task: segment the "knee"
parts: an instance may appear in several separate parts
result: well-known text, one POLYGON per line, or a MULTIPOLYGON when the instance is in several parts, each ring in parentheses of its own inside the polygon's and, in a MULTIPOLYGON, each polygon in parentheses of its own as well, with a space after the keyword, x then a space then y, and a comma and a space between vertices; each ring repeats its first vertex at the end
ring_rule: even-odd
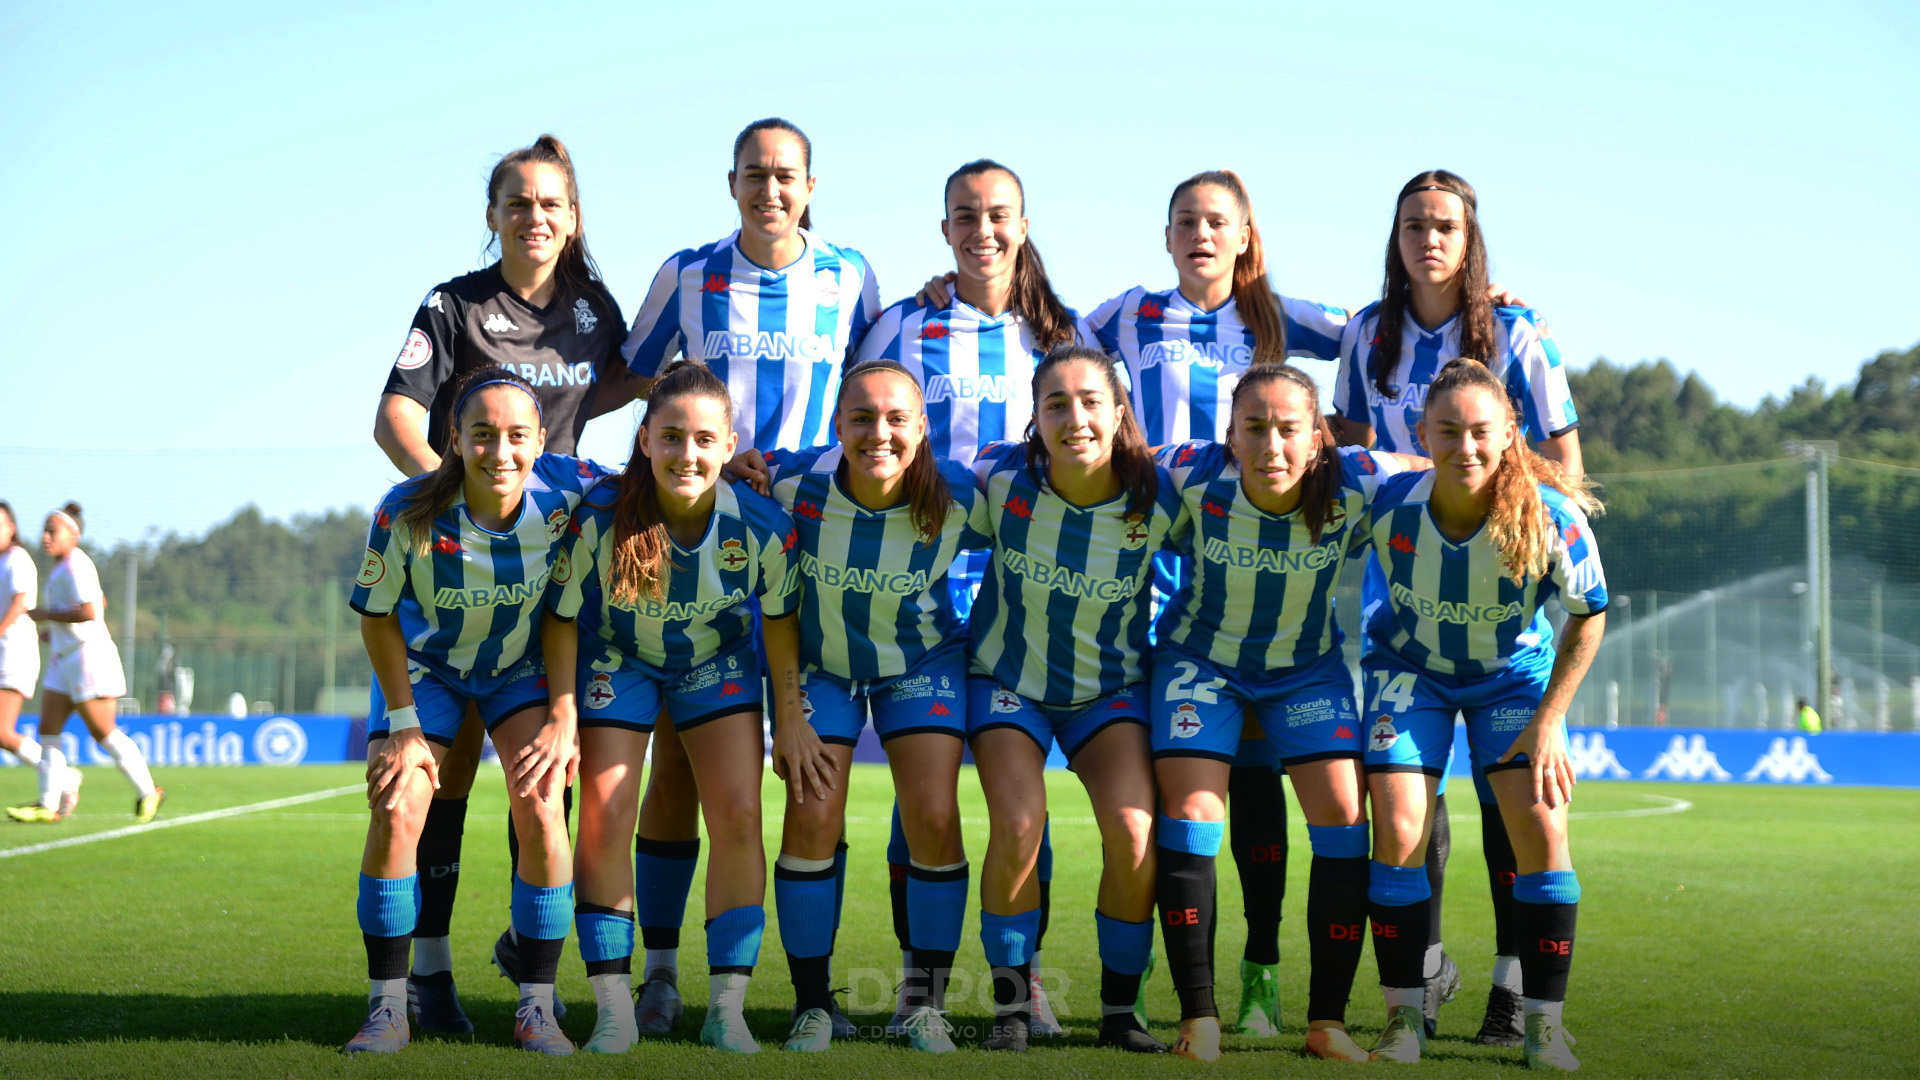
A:
POLYGON ((761 807, 756 793, 741 792, 714 798, 705 807, 706 824, 710 839, 715 844, 759 844, 761 828, 761 807))
POLYGON ((1045 821, 1044 815, 1030 810, 1021 810, 991 815, 990 838, 993 847, 1004 857, 1019 862, 1026 854, 1037 850, 1045 821))
POLYGON ((933 805, 919 805, 911 814, 903 813, 903 828, 911 844, 939 846, 959 836, 960 817, 957 805, 950 801, 942 801, 933 805))
POLYGON ((1153 816, 1150 810, 1140 807, 1123 807, 1102 816, 1100 824, 1104 845, 1110 850, 1130 850, 1134 852, 1144 851, 1149 845, 1153 824, 1153 816))
POLYGON ((786 819, 786 838, 783 842, 783 849, 805 858, 827 858, 837 845, 843 828, 842 816, 832 811, 829 803, 814 801, 788 808, 786 819))

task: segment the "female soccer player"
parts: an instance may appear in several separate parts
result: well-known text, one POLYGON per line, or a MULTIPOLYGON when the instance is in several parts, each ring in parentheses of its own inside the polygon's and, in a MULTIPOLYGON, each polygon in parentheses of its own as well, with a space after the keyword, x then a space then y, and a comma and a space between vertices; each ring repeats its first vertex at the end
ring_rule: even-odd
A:
POLYGON ((1169 538, 1182 536, 1191 525, 1168 476, 1152 461, 1112 360, 1094 350, 1072 346, 1049 353, 1033 376, 1035 411, 1024 442, 985 447, 974 467, 991 509, 996 540, 987 576, 971 618, 968 732, 988 803, 991 831, 981 884, 982 940, 994 977, 996 1020, 987 1048, 1024 1051, 1028 1040, 1028 951, 1041 919, 1034 870, 1046 808, 1044 773, 1047 751, 1056 739, 1088 791, 1102 838, 1104 862, 1095 920, 1103 969, 1098 1044, 1142 1052, 1165 1052, 1134 1017, 1135 1000, 1151 949, 1154 867, 1152 843, 1154 791, 1143 705, 1152 554, 1169 538))
POLYGON ((41 538, 41 549, 56 562, 47 579, 43 606, 28 609, 25 616, 49 627, 51 655, 44 682, 41 717, 40 799, 36 805, 11 809, 9 815, 22 822, 56 822, 70 812, 77 799, 79 772, 67 767, 59 738, 69 715, 77 711, 94 739, 106 750, 137 793, 133 815, 136 823, 151 822, 165 798, 165 790, 155 785, 141 749, 115 724, 116 700, 126 692, 121 659, 102 619, 104 597, 94 563, 79 546, 84 521, 80 505, 70 502, 47 515, 41 538))
MULTIPOLYGON (((436 285, 421 302, 375 413, 375 439, 405 477, 436 470, 453 439, 449 418, 456 382, 468 372, 500 366, 517 372, 533 386, 547 424, 547 452, 572 455, 587 420, 630 401, 634 391, 618 351, 625 322, 587 246, 575 170, 566 147, 553 135, 542 135, 533 145, 509 152, 493 167, 487 182, 486 223, 500 256, 490 267, 436 285)), ((473 1032, 453 982, 449 926, 457 889, 468 796, 481 753, 483 726, 477 713, 471 713, 442 764, 441 785, 428 811, 417 854, 422 894, 408 990, 416 1025, 461 1035, 473 1032)), ((502 973, 517 983, 511 930, 495 946, 502 973)), ((518 846, 509 820, 509 848, 517 862, 518 846)))
MULTIPOLYGON (((852 367, 842 381, 834 419, 837 446, 773 455, 776 497, 792 514, 799 533, 803 683, 806 718, 844 776, 870 713, 894 774, 898 813, 910 857, 905 884, 910 957, 905 997, 910 1010, 901 1025, 915 1050, 952 1052, 951 1030, 942 1015, 945 989, 961 934, 969 877, 960 831, 956 786, 966 725, 965 621, 948 599, 947 578, 962 550, 991 544, 986 503, 966 467, 935 455, 920 386, 901 363, 878 359, 852 367)), ((796 799, 787 812, 774 886, 799 1012, 787 1049, 824 1051, 831 1037, 829 974, 835 919, 834 858, 844 826, 848 787, 843 783, 824 800, 807 800, 799 776, 788 776, 796 799)))
POLYGON ((1423 861, 1439 778, 1450 753, 1455 713, 1464 713, 1472 758, 1494 793, 1519 866, 1513 889, 1515 933, 1530 946, 1520 951, 1526 1062, 1530 1067, 1577 1068, 1561 1018, 1580 890, 1567 847, 1567 806, 1574 782, 1564 727, 1567 708, 1601 641, 1607 597, 1603 569, 1585 516, 1599 507, 1583 483, 1525 445, 1506 381, 1474 360, 1454 360, 1431 381, 1417 433, 1434 458, 1433 470, 1399 475, 1382 486, 1366 525, 1388 585, 1383 601, 1366 613, 1363 681, 1370 698, 1365 752, 1375 829, 1368 893, 1376 957, 1390 1015, 1374 1059, 1416 1062, 1424 1049, 1422 957, 1430 914, 1423 861), (1557 651, 1543 604, 1557 594, 1568 614, 1557 651))
MULTIPOLYGON (((768 117, 747 125, 734 140, 728 185, 740 216, 740 228, 715 242, 676 253, 658 272, 621 350, 633 375, 650 381, 676 353, 705 363, 730 389, 738 450, 729 471, 766 491, 765 452, 825 445, 841 371, 879 310, 877 283, 864 255, 813 234, 809 206, 817 179, 811 171, 811 143, 797 125, 768 117)), ((698 855, 697 799, 690 768, 669 723, 658 728, 636 844, 639 889, 637 915, 647 956, 638 1012, 641 1034, 665 1034, 683 1014, 677 987, 677 938, 698 855)), ((838 858, 836 877, 844 872, 844 851, 838 858)), ((850 1021, 839 1032, 851 1035, 850 1021)))
MULTIPOLYGON (((0 748, 18 757, 25 765, 38 767, 43 756, 40 742, 18 731, 16 725, 24 701, 32 696, 39 673, 39 655, 34 623, 26 613, 37 604, 38 570, 19 538, 17 519, 9 503, 0 499, 0 748)), ((56 799, 55 811, 61 810, 56 799)))
POLYGON ((1385 477, 1427 460, 1336 448, 1311 377, 1289 365, 1263 362, 1246 369, 1233 390, 1227 441, 1175 444, 1160 451, 1194 526, 1187 552, 1195 570, 1160 615, 1151 693, 1151 734, 1163 811, 1158 830, 1158 894, 1170 971, 1182 1005, 1181 1037, 1173 1052, 1202 1061, 1218 1059, 1220 1027, 1214 1001, 1215 860, 1222 839, 1229 775, 1239 751, 1243 710, 1251 710, 1292 781, 1315 849, 1307 912, 1312 961, 1307 1051, 1321 1057, 1364 1061, 1367 1055, 1344 1032, 1345 1009, 1364 940, 1367 838, 1359 724, 1332 599, 1348 555, 1364 546, 1367 534, 1357 526, 1385 477))
MULTIPOLYGON (((416 849, 440 763, 453 743, 470 705, 475 706, 507 765, 510 812, 526 846, 512 881, 512 925, 519 942, 519 1005, 514 1032, 516 1045, 547 1054, 569 1054, 574 1049, 553 1018, 552 988, 572 904, 571 863, 560 795, 574 762, 574 718, 564 698, 551 708, 542 651, 535 646, 541 602, 569 517, 589 484, 606 470, 566 456, 545 454, 540 405, 528 380, 505 368, 481 368, 462 377, 454 394, 455 441, 434 471, 396 484, 376 509, 366 556, 351 597, 375 674, 368 771, 371 817, 359 881, 359 917, 368 956, 369 1017, 346 1050, 395 1053, 409 1042, 405 1005, 409 948, 420 904, 416 849)), ((562 650, 573 640, 571 630, 549 636, 545 649, 562 650)))
MULTIPOLYGON (((1520 405, 1522 431, 1539 452, 1576 480, 1582 472, 1575 411, 1558 350, 1541 317, 1489 282, 1487 247, 1477 217, 1477 196, 1464 179, 1444 170, 1430 170, 1409 180, 1397 196, 1388 240, 1381 300, 1359 311, 1343 333, 1333 423, 1342 442, 1402 453, 1425 453, 1414 437, 1430 383, 1443 364, 1459 356, 1482 359, 1520 405)), ((1476 1041, 1491 1045, 1521 1044, 1520 972, 1511 914, 1514 861, 1491 789, 1475 777, 1482 808, 1482 832, 1494 902, 1497 952, 1487 1011, 1476 1041)), ((1450 836, 1443 775, 1427 865, 1432 899, 1431 938, 1422 967, 1429 984, 1424 1006, 1427 1035, 1434 1034, 1439 1007, 1459 986, 1458 971, 1442 949, 1440 913, 1450 836)), ((1386 584, 1372 564, 1365 578, 1365 604, 1369 608, 1383 596, 1386 584)))
POLYGON ((765 858, 761 835, 762 663, 754 638, 756 598, 774 697, 777 771, 814 798, 828 798, 838 766, 803 723, 798 670, 796 541, 791 520, 772 500, 721 476, 738 445, 727 387, 701 363, 679 360, 656 382, 625 473, 601 485, 580 513, 559 572, 552 612, 560 621, 581 617, 578 665, 583 771, 578 929, 600 1011, 590 1050, 624 1052, 638 1036, 629 992, 635 880, 627 846, 634 833, 640 768, 657 715, 669 709, 694 774, 711 844, 706 895, 710 1004, 701 1042, 737 1054, 759 1051, 741 1009, 764 929, 765 858))
MULTIPOLYGON (((887 307, 859 347, 860 360, 896 359, 917 379, 925 398, 932 452, 939 457, 970 464, 982 445, 1007 439, 1032 414, 1031 377, 1037 362, 1054 348, 1074 342, 1076 316, 1055 294, 1038 249, 1031 243, 1022 182, 1010 167, 982 158, 959 167, 944 182, 941 233, 954 254, 954 276, 931 283, 925 293, 887 307)), ((895 926, 903 956, 901 1000, 888 1032, 904 1033, 903 1024, 916 1006, 907 991, 918 986, 910 953, 908 886, 910 880, 908 846, 896 811, 888 855, 895 926)), ((986 564, 985 551, 963 554, 949 578, 951 603, 962 620, 970 610, 986 564)), ((1040 984, 1039 944, 1036 939, 1032 969, 1033 1035, 1061 1033, 1040 984)), ((1051 847, 1043 829, 1041 864, 1042 911, 1049 907, 1051 847)))

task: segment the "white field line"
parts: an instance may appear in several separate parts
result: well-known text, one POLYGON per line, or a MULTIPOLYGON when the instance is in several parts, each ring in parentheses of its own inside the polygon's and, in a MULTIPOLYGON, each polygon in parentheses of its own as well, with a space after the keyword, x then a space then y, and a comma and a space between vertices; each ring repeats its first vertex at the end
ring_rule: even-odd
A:
POLYGON ((288 797, 154 821, 146 824, 136 825, 36 844, 0 849, 0 859, 22 856, 140 834, 156 830, 244 815, 321 800, 364 790, 365 784, 354 784, 288 797))
MULTIPOLYGON (((1613 810, 1588 811, 1570 810, 1568 814, 1569 819, 1587 820, 1617 818, 1632 818, 1683 813, 1695 808, 1691 801, 1675 797, 1652 794, 1639 794, 1634 796, 1660 804, 1649 807, 1613 810)), ((1449 817, 1454 820, 1477 821, 1481 815, 1477 812, 1459 812, 1450 810, 1449 817)))

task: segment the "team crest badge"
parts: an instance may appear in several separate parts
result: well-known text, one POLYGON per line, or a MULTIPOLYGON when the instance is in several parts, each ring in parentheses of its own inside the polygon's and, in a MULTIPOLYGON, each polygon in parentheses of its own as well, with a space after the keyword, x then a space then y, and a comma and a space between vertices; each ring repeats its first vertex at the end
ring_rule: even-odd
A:
POLYGON ((1008 714, 1017 713, 1021 707, 1021 702, 1017 694, 1010 690, 1003 688, 997 688, 990 699, 990 708, 993 713, 1000 714, 1008 714))
POLYGON ((1330 504, 1326 518, 1323 524, 1322 536, 1324 540, 1328 536, 1339 531, 1347 521, 1347 513, 1342 501, 1337 500, 1330 504))
POLYGON ((819 302, 824 305, 838 304, 841 294, 839 276, 834 270, 823 268, 816 272, 816 289, 819 302))
POLYGON ((1186 739, 1194 737, 1204 728, 1194 705, 1190 702, 1181 704, 1172 715, 1170 726, 1170 737, 1177 739, 1186 739))
POLYGON ((592 676, 585 696, 589 706, 597 710, 604 709, 616 699, 616 694, 612 687, 610 673, 596 673, 592 676))
POLYGON ((1125 526, 1122 539, 1124 547, 1128 549, 1139 549, 1145 546, 1149 534, 1144 514, 1132 513, 1125 516, 1125 526))
POLYGON ((814 713, 815 709, 806 690, 803 688, 799 691, 800 701, 800 706, 804 717, 810 720, 814 713))
POLYGON ((1369 736, 1369 748, 1378 752, 1383 752, 1394 746, 1400 737, 1390 717, 1382 716, 1372 725, 1369 736))
POLYGON ((738 539, 729 539, 722 542, 718 558, 722 565, 729 571, 738 571, 749 561, 741 543, 738 539))
POLYGON ((561 509, 555 509, 545 518, 545 525, 548 539, 550 543, 558 539, 566 529, 567 513, 561 509))
POLYGON ((576 332, 580 334, 592 334, 597 326, 598 318, 594 313, 586 299, 581 298, 576 300, 574 307, 574 315, 576 323, 576 332))

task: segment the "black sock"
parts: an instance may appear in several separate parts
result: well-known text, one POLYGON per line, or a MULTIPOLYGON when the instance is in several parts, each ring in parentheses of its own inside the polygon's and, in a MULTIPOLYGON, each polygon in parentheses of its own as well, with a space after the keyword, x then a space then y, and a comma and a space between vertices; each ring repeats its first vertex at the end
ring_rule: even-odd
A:
POLYGON ((1425 942, 1428 947, 1442 943, 1442 906, 1446 865, 1450 852, 1450 819, 1445 796, 1437 796, 1426 862, 1426 872, 1430 889, 1428 935, 1425 942))
POLYGON ((788 953, 791 982, 795 992, 796 1008, 801 1011, 814 1008, 830 1010, 832 1006, 830 979, 831 954, 814 957, 798 957, 788 953))
POLYGON ((430 802, 416 850, 417 869, 421 892, 421 902, 414 936, 425 938, 449 937, 450 919, 458 888, 462 839, 468 804, 468 798, 435 799, 430 802))
POLYGON ((1265 965, 1279 962, 1278 936, 1285 890, 1288 852, 1284 795, 1277 771, 1267 767, 1233 767, 1229 777, 1229 842, 1242 884, 1247 940, 1243 955, 1248 962, 1265 965))
POLYGON ((1519 953, 1524 997, 1546 1001, 1565 1001, 1579 904, 1542 904, 1515 902, 1514 907, 1515 928, 1523 945, 1519 953))
POLYGON ((362 932, 367 958, 369 979, 382 981, 407 977, 412 935, 401 935, 393 937, 382 937, 362 932))
POLYGON ((1426 900, 1392 907, 1369 900, 1371 931, 1381 985, 1388 988, 1411 988, 1424 986, 1423 963, 1429 934, 1427 922, 1431 915, 1431 907, 1426 900))
MULTIPOLYGON (((1157 850, 1156 899, 1160 910, 1168 970, 1181 1003, 1182 1019, 1219 1015, 1213 999, 1213 931, 1216 921, 1216 857, 1162 847, 1157 850)), ((1107 976, 1103 975, 1103 1002, 1107 976)))
POLYGON ((1487 864, 1494 917, 1496 956, 1516 956, 1520 955, 1519 938, 1514 923, 1514 884, 1517 872, 1517 860, 1497 804, 1482 804, 1482 835, 1487 864))
POLYGON ((1029 996, 1031 972, 1031 963, 1023 963, 1018 965, 996 966, 991 969, 996 1015, 1015 1015, 1030 1023, 1031 1004, 1029 996))
POLYGON ((532 984, 552 984, 556 982, 559 964, 566 938, 540 939, 522 935, 519 939, 519 969, 518 974, 520 982, 532 984))
POLYGON ((1050 920, 1051 894, 1050 880, 1043 879, 1038 882, 1040 918, 1032 949, 1033 953, 1040 953, 1050 920))
POLYGON ((1337 858, 1315 855, 1311 863, 1307 916, 1309 924, 1310 980, 1307 1021, 1330 1020, 1342 1022, 1364 946, 1368 913, 1369 860, 1365 857, 1337 858))
POLYGON ((931 1005, 937 1008, 944 1007, 944 997, 957 953, 947 950, 913 949, 911 970, 907 973, 908 1005, 931 1005))
MULTIPOLYGON (((1101 1000, 1103 1007, 1124 1007, 1130 1015, 1137 1000, 1145 973, 1123 974, 1103 964, 1101 979, 1101 1000)), ((1211 1004, 1211 985, 1205 988, 1206 1004, 1211 1004)), ((1183 996, 1183 1012, 1185 1007, 1183 996)))
POLYGON ((901 953, 912 952, 907 899, 908 864, 889 863, 889 882, 893 928, 901 953))

